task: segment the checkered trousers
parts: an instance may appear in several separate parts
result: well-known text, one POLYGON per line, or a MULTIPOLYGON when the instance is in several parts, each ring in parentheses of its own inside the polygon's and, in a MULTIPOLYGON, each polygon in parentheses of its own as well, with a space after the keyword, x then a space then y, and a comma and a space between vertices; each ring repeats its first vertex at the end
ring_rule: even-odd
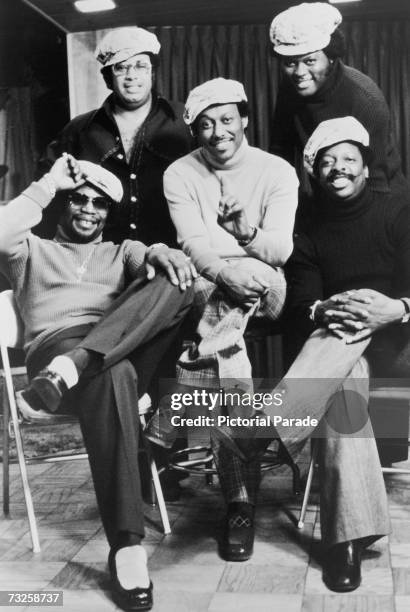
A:
POLYGON ((179 383, 202 387, 206 386, 225 387, 224 381, 228 381, 231 386, 232 380, 245 381, 249 384, 252 377, 251 365, 247 355, 244 338, 245 329, 251 316, 264 317, 275 321, 282 312, 286 293, 286 286, 283 271, 253 258, 237 258, 226 261, 229 265, 261 275, 269 282, 269 291, 248 310, 234 304, 226 294, 217 285, 206 279, 201 277, 195 281, 195 295, 192 313, 198 323, 197 330, 199 340, 184 351, 177 364, 177 379, 179 383))

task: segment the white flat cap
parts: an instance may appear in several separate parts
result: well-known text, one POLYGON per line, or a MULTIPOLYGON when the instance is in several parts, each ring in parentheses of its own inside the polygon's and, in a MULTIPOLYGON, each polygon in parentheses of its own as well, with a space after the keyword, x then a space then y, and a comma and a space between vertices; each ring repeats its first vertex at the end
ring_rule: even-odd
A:
POLYGON ((314 175, 314 165, 318 152, 321 150, 342 142, 351 141, 367 148, 369 147, 369 133, 357 119, 351 116, 327 120, 320 123, 310 137, 304 149, 304 165, 309 174, 314 175))
POLYGON ((274 18, 270 27, 270 38, 276 53, 286 56, 301 55, 324 49, 329 43, 332 34, 342 21, 342 15, 335 7, 323 2, 303 3, 285 10, 274 18))
POLYGON ((79 160, 78 163, 86 181, 88 184, 102 192, 115 202, 119 203, 123 196, 123 188, 120 180, 111 172, 97 164, 84 160, 79 160))
POLYGON ((145 29, 134 26, 114 29, 107 33, 102 39, 96 48, 95 55, 96 59, 105 67, 124 61, 137 54, 144 53, 150 53, 157 55, 160 49, 160 44, 156 36, 145 29))
POLYGON ((186 124, 191 125, 201 112, 212 105, 219 104, 225 104, 243 102, 247 102, 247 97, 243 85, 238 81, 222 78, 215 78, 204 83, 196 87, 189 94, 185 106, 183 118, 186 124))

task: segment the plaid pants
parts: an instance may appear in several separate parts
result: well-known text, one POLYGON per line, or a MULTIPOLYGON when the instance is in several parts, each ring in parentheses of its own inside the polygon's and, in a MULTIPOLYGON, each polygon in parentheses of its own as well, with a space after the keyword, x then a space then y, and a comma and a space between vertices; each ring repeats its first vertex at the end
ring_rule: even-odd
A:
MULTIPOLYGON (((206 387, 228 389, 239 388, 248 393, 253 391, 251 366, 247 353, 244 338, 244 332, 251 316, 263 317, 275 321, 281 313, 286 295, 286 284, 282 270, 270 266, 253 258, 237 258, 226 261, 230 265, 263 276, 269 283, 268 291, 252 308, 247 310, 233 303, 223 290, 209 280, 201 277, 196 280, 194 289, 195 293, 192 313, 198 324, 196 330, 199 340, 186 349, 177 362, 177 379, 179 383, 200 388, 206 387)), ((211 430, 211 444, 222 490, 227 503, 239 501, 255 504, 260 480, 260 462, 256 460, 245 463, 236 455, 219 441, 214 438, 211 430)))

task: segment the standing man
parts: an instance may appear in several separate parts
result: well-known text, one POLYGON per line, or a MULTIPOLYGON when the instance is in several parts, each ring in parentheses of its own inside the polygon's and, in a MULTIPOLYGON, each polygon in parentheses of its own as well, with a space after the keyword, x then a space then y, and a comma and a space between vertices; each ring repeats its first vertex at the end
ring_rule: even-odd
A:
POLYGON ((344 37, 339 27, 342 21, 342 15, 335 7, 323 2, 298 4, 282 12, 273 19, 270 29, 270 36, 275 54, 279 59, 284 78, 279 89, 271 132, 271 151, 286 159, 296 167, 301 181, 303 194, 311 192, 311 187, 303 168, 303 148, 320 121, 351 115, 359 120, 369 133, 374 157, 368 162, 369 174, 369 186, 373 191, 410 197, 410 188, 402 173, 400 157, 392 133, 390 112, 382 92, 370 77, 342 62, 345 51, 344 37))
MULTIPOLYGON (((163 192, 162 180, 164 171, 170 163, 189 152, 192 147, 192 140, 188 129, 182 120, 183 104, 169 102, 156 91, 156 74, 160 44, 156 36, 143 28, 126 27, 112 30, 101 40, 96 50, 96 58, 101 66, 101 72, 107 86, 112 92, 101 107, 74 118, 49 146, 43 164, 45 170, 64 150, 80 159, 84 159, 102 165, 121 180, 124 192, 120 205, 110 212, 104 232, 104 240, 111 240, 118 243, 127 238, 143 241, 147 245, 157 242, 163 242, 171 246, 176 246, 175 232, 163 192)), ((49 236, 53 236, 54 228, 49 219, 44 229, 49 236)))
POLYGON ((149 610, 152 606, 152 584, 149 579, 146 553, 140 542, 144 536, 144 516, 138 467, 139 421, 137 412, 138 394, 143 395, 155 373, 159 357, 178 333, 178 328, 191 304, 189 285, 192 279, 189 263, 181 252, 167 247, 147 247, 141 242, 126 240, 119 245, 101 241, 101 236, 110 207, 119 204, 122 196, 121 183, 112 173, 90 162, 76 162, 71 156, 56 160, 49 173, 0 210, 0 270, 10 282, 24 324, 26 360, 30 386, 18 395, 18 406, 25 419, 45 420, 50 412, 73 412, 78 415, 90 464, 98 504, 104 529, 110 546, 109 563, 114 599, 120 608, 126 610, 149 610), (42 239, 30 233, 57 192, 61 192, 64 202, 54 240, 42 239))
MULTIPOLYGON (((243 336, 250 317, 256 315, 275 321, 280 316, 285 298, 286 288, 282 267, 293 250, 292 233, 297 202, 298 179, 292 167, 282 159, 250 146, 245 136, 249 113, 246 95, 242 83, 218 77, 200 85, 189 93, 183 117, 198 140, 199 148, 172 164, 164 174, 164 188, 181 247, 201 275, 195 282, 194 314, 198 341, 178 359, 177 380, 184 385, 230 389, 235 386, 247 392, 252 386, 252 374, 243 336)), ((225 533, 221 548, 222 555, 229 560, 243 561, 251 556, 253 547, 253 516, 260 477, 259 460, 246 465, 225 447, 218 444, 213 447, 222 488, 228 505, 225 533)), ((167 422, 160 411, 150 425, 153 442, 167 422)), ((164 430, 163 445, 171 443, 177 429, 172 427, 164 430)))

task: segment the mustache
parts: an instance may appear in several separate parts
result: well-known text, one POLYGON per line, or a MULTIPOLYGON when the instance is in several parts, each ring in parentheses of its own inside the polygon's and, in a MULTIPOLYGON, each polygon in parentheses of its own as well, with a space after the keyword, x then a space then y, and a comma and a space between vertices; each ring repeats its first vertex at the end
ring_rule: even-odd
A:
POLYGON ((353 181, 355 177, 355 175, 348 173, 336 171, 331 171, 328 176, 326 180, 328 181, 326 182, 331 182, 336 179, 339 178, 346 178, 349 180, 353 181))

